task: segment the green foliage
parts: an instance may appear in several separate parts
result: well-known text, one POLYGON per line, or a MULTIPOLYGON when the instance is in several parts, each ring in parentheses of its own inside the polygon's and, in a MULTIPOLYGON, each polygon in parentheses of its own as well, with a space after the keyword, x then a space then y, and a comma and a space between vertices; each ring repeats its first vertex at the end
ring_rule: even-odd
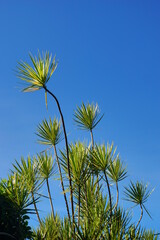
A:
POLYGON ((90 131, 92 142, 92 147, 79 141, 68 144, 63 115, 57 98, 46 86, 57 66, 55 59, 47 52, 44 54, 38 54, 38 58, 30 55, 32 66, 27 63, 22 61, 18 63, 17 70, 18 77, 24 81, 27 85, 22 91, 34 91, 42 88, 53 97, 57 104, 61 119, 60 121, 56 118, 42 121, 37 128, 38 143, 45 145, 54 151, 55 161, 52 152, 48 155, 47 148, 44 154, 41 153, 34 157, 21 158, 20 162, 16 161, 13 165, 13 169, 12 174, 7 181, 2 181, 0 187, 0 207, 0 223, 0 231, 10 234, 18 239, 32 238, 36 240, 40 240, 44 239, 49 240, 102 240, 106 239, 111 240, 137 240, 135 239, 155 240, 159 238, 153 230, 142 229, 141 225, 141 221, 143 217, 143 209, 149 214, 145 204, 152 192, 143 182, 130 183, 129 187, 125 187, 125 192, 126 200, 131 202, 139 206, 141 211, 139 220, 136 225, 132 223, 133 219, 129 210, 122 209, 119 202, 119 182, 124 180, 127 175, 127 170, 116 151, 113 144, 102 145, 94 143, 93 131, 102 118, 97 104, 83 104, 74 111, 74 120, 79 129, 90 131), (60 179, 68 216, 63 219, 60 218, 58 214, 54 214, 53 201, 48 180, 56 173, 55 159, 59 170, 60 179), (51 214, 43 219, 41 219, 36 205, 43 189, 44 183, 47 183, 48 196, 51 206, 51 214), (28 214, 33 213, 33 205, 39 221, 39 225, 32 235, 31 229, 28 225, 28 214), (57 145, 62 139, 61 123, 62 123, 65 141, 65 150, 59 150, 57 153, 57 145), (111 186, 111 184, 115 184, 116 188, 116 202, 111 186), (71 207, 68 206, 71 201, 71 207), (72 212, 70 215, 70 208, 72 212))
POLYGON ((49 52, 45 52, 47 53, 42 53, 42 57, 40 53, 39 52, 38 57, 33 57, 30 53, 30 58, 33 65, 33 67, 31 67, 28 63, 21 61, 22 62, 18 62, 17 70, 17 74, 18 78, 19 78, 27 83, 28 86, 22 90, 25 92, 39 90, 45 86, 51 77, 57 66, 57 64, 54 57, 52 61, 52 55, 49 54, 49 52))
POLYGON ((25 185, 23 179, 21 178, 16 174, 12 175, 14 176, 9 176, 9 179, 5 181, 1 181, 0 186, 0 236, 2 235, 3 239, 12 239, 11 236, 18 240, 23 240, 26 238, 31 239, 32 235, 31 227, 28 225, 29 215, 30 213, 34 213, 33 209, 31 207, 33 203, 32 199, 30 198, 28 190, 25 185))
POLYGON ((29 155, 25 160, 22 156, 19 164, 17 160, 16 160, 14 165, 13 163, 14 171, 15 171, 19 174, 18 175, 22 177, 29 192, 31 192, 36 193, 40 187, 39 178, 39 172, 38 168, 39 168, 35 157, 33 157, 33 160, 29 155))
POLYGON ((135 205, 141 205, 146 211, 149 216, 150 216, 150 215, 145 206, 146 205, 144 205, 153 191, 154 190, 148 190, 148 185, 146 184, 141 183, 143 182, 139 182, 137 181, 135 185, 131 180, 130 186, 129 187, 125 187, 125 190, 126 200, 129 201, 133 202, 135 205))
POLYGON ((44 122, 43 120, 41 125, 40 123, 37 128, 37 136, 39 136, 41 140, 38 140, 39 143, 51 146, 55 146, 60 142, 62 138, 61 125, 60 121, 58 121, 55 117, 53 121, 52 122, 51 117, 48 122, 45 118, 44 122))
POLYGON ((39 172, 39 175, 40 179, 44 180, 48 179, 55 174, 56 174, 56 166, 53 158, 52 155, 48 155, 46 151, 45 154, 38 154, 37 157, 37 164, 39 172))
POLYGON ((105 172, 108 168, 110 164, 110 162, 115 161, 113 160, 117 157, 115 155, 116 149, 113 149, 113 142, 112 145, 107 144, 107 150, 106 147, 104 144, 100 146, 96 145, 93 150, 90 151, 90 161, 92 166, 95 171, 101 172, 105 172))
POLYGON ((115 183, 116 183, 125 179, 126 177, 127 172, 126 170, 126 166, 125 168, 119 158, 115 157, 117 158, 113 161, 110 161, 110 163, 108 169, 108 175, 112 182, 113 181, 115 183))
MULTIPOLYGON (((83 185, 83 183, 87 180, 89 172, 88 172, 89 170, 87 161, 88 159, 88 150, 86 146, 82 143, 81 142, 77 142, 74 144, 70 144, 69 149, 69 156, 71 169, 72 179, 74 183, 75 184, 79 186, 83 185)), ((62 158, 60 159, 62 167, 67 175, 67 161, 66 152, 63 152, 61 151, 62 158)))
POLYGON ((97 103, 96 105, 87 103, 86 107, 84 103, 82 103, 81 107, 78 107, 77 105, 77 109, 74 114, 74 120, 77 125, 80 129, 87 130, 93 130, 100 121, 102 119, 103 115, 101 117, 99 109, 97 103))
POLYGON ((60 234, 59 230, 61 225, 60 218, 56 215, 55 219, 54 221, 53 216, 47 216, 42 222, 41 227, 36 230, 34 234, 35 234, 35 238, 33 239, 37 240, 44 239, 51 240, 55 240, 60 239, 60 234))

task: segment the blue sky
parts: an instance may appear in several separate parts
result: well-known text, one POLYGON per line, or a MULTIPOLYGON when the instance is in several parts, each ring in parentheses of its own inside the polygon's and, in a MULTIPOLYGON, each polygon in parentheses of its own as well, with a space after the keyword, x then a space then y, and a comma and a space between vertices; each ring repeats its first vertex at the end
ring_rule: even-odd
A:
MULTIPOLYGON (((21 93, 21 82, 16 77, 14 71, 19 60, 29 61, 28 53, 37 54, 38 49, 42 51, 50 51, 57 59, 59 63, 56 71, 48 86, 57 96, 61 104, 65 118, 67 131, 70 142, 78 139, 82 140, 89 138, 88 134, 77 130, 73 122, 73 111, 82 101, 98 103, 104 117, 94 133, 95 139, 98 143, 114 141, 121 158, 128 165, 128 179, 120 185, 128 184, 129 179, 134 181, 139 180, 150 183, 151 188, 156 187, 147 205, 153 218, 152 220, 144 214, 143 226, 160 229, 160 212, 158 203, 160 196, 160 179, 159 175, 160 167, 160 112, 159 108, 160 100, 160 32, 159 28, 160 22, 160 1, 131 1, 111 1, 107 0, 95 1, 48 1, 29 0, 25 1, 12 1, 2 0, 0 4, 0 50, 1 56, 0 60, 1 72, 0 105, 0 152, 1 160, 0 177, 6 177, 14 159, 19 160, 22 155, 26 157, 30 152, 31 156, 43 149, 36 143, 37 139, 35 133, 37 124, 45 117, 59 115, 55 103, 49 98, 49 110, 46 111, 43 91, 32 93, 21 93)), ((63 199, 58 193, 60 189, 59 184, 54 183, 53 192, 56 207, 63 216, 63 199)), ((46 214, 47 208, 41 204, 42 214, 46 214)), ((140 213, 136 210, 135 222, 140 213)))

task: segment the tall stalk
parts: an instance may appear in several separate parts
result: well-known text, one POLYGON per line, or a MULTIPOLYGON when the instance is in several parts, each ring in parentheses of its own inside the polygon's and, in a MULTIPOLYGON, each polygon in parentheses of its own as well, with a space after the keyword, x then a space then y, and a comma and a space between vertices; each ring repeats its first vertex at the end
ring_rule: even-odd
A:
POLYGON ((69 209, 68 203, 66 195, 64 186, 63 181, 61 169, 58 157, 56 146, 54 144, 54 151, 56 158, 57 163, 59 171, 61 184, 63 193, 66 206, 68 217, 71 224, 71 221, 69 209))
MULTIPOLYGON (((93 133, 92 129, 90 131, 91 135, 92 147, 92 151, 94 148, 94 140, 93 133)), ((97 174, 97 183, 98 189, 97 187, 98 193, 100 188, 99 183, 99 175, 97 172, 96 176, 97 174)), ((92 185, 94 181, 94 175, 93 178, 92 185)))
POLYGON ((116 181, 116 186, 117 196, 115 208, 117 210, 118 203, 119 199, 119 194, 118 183, 116 181))
POLYGON ((94 149, 94 143, 93 132, 94 131, 90 130, 92 143, 92 149, 94 149))
POLYGON ((78 227, 79 229, 80 221, 80 195, 81 187, 79 185, 78 194, 78 227))
POLYGON ((50 202, 51 206, 51 208, 54 221, 55 219, 54 210, 51 196, 49 184, 48 177, 46 180, 48 192, 50 202))
MULTIPOLYGON (((110 221, 109 222, 110 226, 110 230, 111 230, 112 216, 112 204, 111 193, 108 179, 105 171, 104 170, 104 174, 107 185, 109 197, 110 207, 110 221)), ((110 238, 110 233, 109 235, 109 240, 110 238)))
POLYGON ((141 221, 143 216, 143 209, 141 204, 140 203, 141 213, 141 214, 138 222, 135 228, 136 230, 141 221))
POLYGON ((64 133, 65 141, 67 156, 67 163, 68 171, 69 179, 70 191, 71 201, 72 217, 72 221, 74 225, 74 211, 73 196, 72 182, 70 168, 69 154, 68 143, 66 131, 65 126, 64 119, 61 109, 59 102, 55 95, 47 89, 47 88, 45 85, 43 86, 45 91, 51 95, 55 100, 60 114, 63 128, 64 133))
POLYGON ((37 207, 35 202, 34 195, 33 191, 31 191, 32 198, 34 206, 38 220, 40 225, 41 225, 41 222, 40 218, 37 207))

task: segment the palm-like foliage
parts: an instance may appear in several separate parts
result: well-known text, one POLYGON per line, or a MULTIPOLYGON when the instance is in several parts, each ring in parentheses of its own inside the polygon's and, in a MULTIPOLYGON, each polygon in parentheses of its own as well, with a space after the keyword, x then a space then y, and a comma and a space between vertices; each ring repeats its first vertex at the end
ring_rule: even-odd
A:
MULTIPOLYGON (((69 155, 71 167, 72 179, 75 185, 80 186, 87 180, 89 171, 88 166, 87 159, 88 161, 88 150, 84 143, 78 142, 74 143, 76 144, 70 144, 69 149, 69 155)), ((67 169, 67 162, 66 151, 62 152, 61 150, 62 159, 61 160, 61 164, 66 174, 68 174, 67 169)))
POLYGON ((60 239, 60 231, 59 231, 61 226, 61 222, 59 216, 57 215, 55 216, 55 220, 52 215, 50 215, 48 216, 43 220, 42 219, 42 223, 40 227, 35 231, 34 232, 34 239, 37 240, 45 240, 43 239, 52 240, 56 240, 60 239))
POLYGON ((77 109, 75 111, 74 116, 74 120, 78 127, 83 130, 87 130, 90 131, 91 135, 92 145, 92 149, 94 146, 93 131, 92 131, 100 121, 102 119, 103 115, 100 115, 100 113, 99 109, 98 104, 94 105, 95 104, 89 104, 89 102, 86 106, 84 105, 86 104, 82 103, 81 107, 78 107, 77 105, 77 109))
MULTIPOLYGON (((71 240, 73 235, 72 229, 70 223, 67 218, 65 218, 62 220, 60 220, 60 218, 56 213, 55 220, 54 220, 52 216, 48 216, 43 220, 41 225, 38 229, 34 231, 34 240, 45 240, 43 239, 52 240, 71 240)), ((76 239, 75 237, 74 239, 76 239)))
POLYGON ((116 205, 115 203, 115 208, 117 208, 118 204, 119 197, 119 193, 118 182, 124 180, 126 178, 127 170, 126 172, 126 167, 124 167, 118 156, 117 156, 115 160, 114 161, 110 161, 110 163, 107 170, 107 174, 112 182, 116 184, 117 196, 116 205))
POLYGON ((41 180, 45 180, 48 179, 55 174, 56 174, 56 167, 54 161, 54 160, 51 154, 47 154, 47 152, 43 153, 45 154, 38 154, 37 157, 37 163, 39 170, 39 177, 43 179, 41 180))
POLYGON ((100 121, 102 119, 103 115, 101 117, 99 109, 97 103, 96 105, 87 103, 86 107, 84 103, 82 103, 81 107, 78 107, 77 105, 77 109, 74 114, 74 120, 79 128, 85 130, 93 130, 100 121))
MULTIPOLYGON (((81 207, 80 197, 81 189, 84 183, 89 177, 89 168, 87 162, 88 152, 87 148, 84 144, 80 142, 76 142, 75 144, 70 144, 69 151, 69 155, 71 170, 73 184, 74 194, 75 198, 76 197, 78 204, 77 202, 78 210, 78 225, 79 227, 80 215, 80 205, 81 207)), ((67 161, 66 152, 62 152, 61 150, 62 159, 61 160, 61 164, 68 178, 67 164, 67 161)))
POLYGON ((129 188, 125 188, 126 199, 132 201, 135 205, 140 205, 141 211, 141 216, 136 226, 132 225, 128 226, 129 219, 127 214, 118 207, 119 190, 118 189, 118 182, 123 180, 126 176, 126 169, 121 162, 112 145, 94 146, 93 131, 102 118, 97 104, 83 104, 77 108, 74 114, 74 120, 80 129, 91 131, 92 148, 87 148, 83 143, 77 142, 74 144, 68 145, 66 130, 63 116, 59 102, 55 95, 47 88, 47 84, 57 66, 55 59, 47 52, 41 55, 39 52, 37 59, 30 54, 31 66, 27 63, 22 61, 18 63, 17 70, 18 77, 26 83, 26 87, 22 90, 25 92, 35 91, 43 88, 45 90, 46 104, 47 106, 47 93, 51 95, 56 102, 61 118, 61 122, 56 119, 47 121, 46 118, 37 128, 38 142, 46 146, 53 147, 59 171, 61 183, 67 209, 68 217, 61 221, 59 217, 54 214, 53 204, 50 192, 49 179, 55 172, 55 168, 52 156, 45 154, 38 155, 37 159, 28 157, 26 160, 22 158, 20 163, 16 162, 13 167, 16 172, 16 179, 13 178, 9 186, 4 182, 5 190, 8 196, 12 196, 12 200, 19 199, 16 204, 29 212, 29 205, 33 202, 40 225, 34 239, 81 240, 86 240, 91 239, 95 240, 110 239, 118 240, 139 239, 156 239, 153 232, 146 231, 138 227, 143 215, 143 208, 148 212, 145 207, 145 203, 152 192, 147 189, 147 185, 138 182, 134 185, 131 181, 129 188), (36 203, 35 194, 39 194, 39 189, 44 181, 46 182, 52 211, 52 214, 43 220, 40 219, 36 203), (56 146, 62 140, 61 123, 64 131, 65 146, 65 150, 62 154, 62 160, 58 156, 56 146), (69 211, 68 201, 63 181, 66 178, 69 183, 71 206, 72 214, 72 221, 69 211), (117 199, 114 209, 112 206, 114 201, 109 180, 116 184, 117 192, 117 199), (106 182, 108 191, 107 196, 103 190, 104 184, 102 179, 106 182), (24 189, 19 190, 17 184, 24 185, 24 189), (61 166, 65 173, 62 178, 61 166), (15 185, 18 190, 15 191, 15 185), (27 197, 25 201, 25 193, 27 197), (96 175, 97 181, 95 179, 96 175))
POLYGON ((145 206, 145 204, 149 197, 153 191, 154 190, 148 190, 148 185, 137 181, 135 185, 131 180, 130 186, 128 187, 129 188, 125 187, 125 192, 124 192, 126 197, 125 200, 133 202, 135 205, 139 205, 141 209, 141 215, 139 220, 136 226, 136 228, 137 228, 142 218, 143 214, 143 207, 149 216, 151 215, 149 213, 145 206))
POLYGON ((85 183, 81 190, 81 212, 80 227, 78 233, 78 239, 95 239, 93 240, 102 239, 101 236, 104 231, 104 230, 106 228, 106 224, 108 226, 109 209, 109 205, 107 201, 107 196, 103 194, 102 193, 101 191, 97 191, 97 183, 92 184, 92 178, 90 177, 85 183))
POLYGON ((60 121, 57 120, 59 119, 54 118, 53 122, 50 117, 49 121, 46 120, 46 119, 42 121, 42 124, 39 124, 37 128, 37 136, 38 136, 41 138, 37 141, 41 144, 43 144, 51 146, 55 146, 61 141, 62 137, 61 125, 60 121))
POLYGON ((29 155, 25 160, 22 156, 20 163, 16 160, 15 159, 15 164, 13 164, 13 166, 16 171, 20 176, 24 178, 24 181, 26 181, 26 184, 25 184, 30 192, 36 193, 40 187, 39 178, 39 172, 37 162, 35 157, 33 157, 33 160, 29 155))
POLYGON ((69 154, 68 146, 68 142, 65 125, 63 116, 59 102, 56 96, 48 89, 46 85, 56 68, 57 64, 55 61, 55 57, 52 61, 52 58, 50 54, 46 52, 45 54, 40 55, 40 53, 38 54, 38 58, 34 58, 31 54, 30 56, 33 66, 32 68, 28 63, 22 61, 18 63, 17 70, 17 75, 19 78, 27 83, 27 87, 22 90, 25 91, 34 91, 43 88, 45 91, 46 107, 47 105, 47 93, 51 95, 54 99, 56 102, 61 118, 64 134, 66 148, 67 154, 67 160, 68 170, 69 180, 70 190, 71 200, 72 218, 73 224, 74 222, 74 208, 73 199, 72 182, 70 169, 69 154))
POLYGON ((13 175, 9 176, 8 180, 6 181, 1 181, 0 186, 0 235, 1 237, 5 237, 6 233, 11 234, 14 238, 15 239, 25 239, 27 236, 27 239, 31 239, 32 232, 30 227, 28 225, 28 221, 29 217, 28 214, 34 213, 34 209, 32 209, 31 205, 33 204, 33 200, 31 198, 28 190, 25 185, 24 179, 17 174, 16 173, 13 175))
POLYGON ((27 159, 21 158, 21 162, 19 164, 17 160, 16 159, 16 164, 13 164, 13 166, 15 170, 18 174, 19 175, 24 179, 25 185, 32 197, 33 202, 37 216, 39 222, 41 225, 41 222, 38 211, 36 204, 36 199, 38 199, 37 197, 35 200, 35 194, 37 193, 41 186, 41 184, 39 181, 39 172, 37 162, 35 158, 31 159, 30 155, 29 157, 28 155, 27 159))
POLYGON ((22 90, 26 92, 33 91, 35 91, 40 89, 44 87, 47 83, 51 77, 57 66, 57 64, 54 57, 52 60, 52 55, 49 54, 49 52, 45 52, 47 53, 42 53, 42 57, 40 53, 39 52, 38 57, 33 57, 30 53, 30 58, 33 65, 33 67, 31 66, 27 63, 22 61, 20 62, 18 62, 17 71, 17 75, 19 78, 27 83, 27 87, 26 87, 22 90))
POLYGON ((70 224, 70 220, 69 222, 68 218, 64 218, 61 222, 61 227, 60 232, 61 230, 61 236, 60 240, 68 240, 72 239, 72 236, 74 236, 76 240, 76 237, 74 233, 73 234, 73 229, 70 224))
MULTIPOLYGON (((111 239, 119 240, 123 240, 126 232, 127 232, 129 226, 130 220, 131 222, 131 217, 128 212, 123 210, 123 209, 118 208, 117 211, 114 212, 112 219, 112 225, 110 233, 111 237, 111 239)), ((106 235, 108 230, 109 229, 106 229, 106 235)))
POLYGON ((139 182, 137 181, 135 185, 131 180, 131 183, 129 187, 125 187, 125 193, 126 197, 125 200, 130 201, 136 204, 137 205, 141 205, 145 206, 144 205, 153 191, 154 190, 148 190, 148 185, 146 184, 141 183, 143 182, 139 182))
POLYGON ((26 214, 33 213, 34 211, 34 210, 27 207, 30 207, 33 203, 33 202, 30 196, 28 189, 27 189, 23 178, 16 173, 13 175, 9 176, 8 181, 4 182, 1 182, 1 188, 3 191, 3 192, 8 198, 9 199, 17 205, 18 209, 20 214, 24 213, 26 214))
POLYGON ((126 178, 127 170, 126 172, 126 167, 124 167, 122 162, 120 160, 118 156, 114 161, 111 161, 109 165, 107 175, 108 173, 108 175, 112 182, 113 181, 115 183, 116 183, 125 179, 126 178))
POLYGON ((106 147, 103 143, 103 145, 95 145, 94 149, 90 151, 90 157, 89 157, 93 170, 100 172, 106 172, 111 162, 114 160, 115 157, 116 147, 115 150, 112 142, 111 147, 108 143, 107 145, 107 149, 106 147))
MULTIPOLYGON (((104 144, 101 146, 96 145, 94 149, 91 151, 90 152, 90 159, 89 157, 91 164, 92 168, 96 170, 94 171, 102 172, 104 175, 108 190, 110 205, 110 221, 113 221, 112 220, 112 201, 111 192, 107 175, 107 170, 109 166, 110 162, 114 160, 115 156, 116 149, 113 149, 113 142, 111 146, 110 147, 108 143, 107 146, 107 150, 104 144)), ((111 226, 111 222, 110 223, 110 228, 111 226)), ((110 237, 109 238, 110 240, 110 237)))
POLYGON ((153 231, 151 230, 147 230, 140 227, 138 227, 137 231, 136 228, 133 226, 131 226, 125 235, 125 238, 123 239, 128 240, 132 239, 137 240, 157 240, 159 239, 158 235, 159 237, 159 234, 157 234, 153 231))
POLYGON ((157 240, 159 235, 160 234, 156 234, 154 231, 150 230, 144 230, 143 234, 141 239, 146 240, 157 240))

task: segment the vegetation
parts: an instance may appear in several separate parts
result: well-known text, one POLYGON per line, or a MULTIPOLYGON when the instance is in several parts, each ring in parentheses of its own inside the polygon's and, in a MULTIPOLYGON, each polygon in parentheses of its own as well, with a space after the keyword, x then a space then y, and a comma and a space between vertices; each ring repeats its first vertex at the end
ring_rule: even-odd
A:
POLYGON ((119 183, 127 177, 127 170, 125 164, 121 161, 119 153, 116 152, 116 148, 113 143, 101 144, 96 143, 94 137, 94 130, 104 116, 100 112, 98 105, 82 103, 74 112, 74 120, 79 129, 90 132, 89 146, 85 142, 76 141, 72 143, 68 143, 64 119, 59 102, 55 95, 47 88, 47 82, 49 81, 57 66, 56 60, 49 53, 41 54, 39 53, 37 58, 30 55, 32 66, 25 62, 19 62, 17 68, 17 76, 27 84, 23 90, 25 92, 30 92, 42 89, 45 91, 46 107, 47 105, 47 93, 56 101, 60 116, 60 120, 56 117, 43 120, 37 127, 37 131, 38 143, 46 146, 46 150, 32 157, 28 156, 26 159, 22 157, 20 161, 15 160, 9 179, 1 181, 0 192, 0 208, 0 235, 6 236, 12 239, 26 239, 69 240, 73 239, 78 240, 96 240, 111 239, 116 240, 143 239, 147 240, 158 239, 158 234, 151 230, 142 229, 141 225, 144 210, 150 216, 145 204, 153 190, 148 188, 148 185, 138 181, 135 183, 131 182, 129 186, 124 189, 125 199, 140 207, 140 216, 136 224, 133 220, 130 211, 122 208, 120 202, 119 183), (65 204, 66 208, 66 216, 62 219, 56 212, 51 194, 51 186, 49 181, 57 172, 57 167, 65 204), (51 214, 42 219, 39 210, 37 206, 37 202, 42 200, 42 190, 46 186, 48 193, 47 197, 51 207, 51 214), (29 217, 31 213, 36 214, 39 222, 37 229, 31 229, 28 224, 29 217), (58 149, 58 143, 64 139, 65 145, 63 149, 58 149), (115 194, 111 185, 115 185, 116 190, 115 194))

